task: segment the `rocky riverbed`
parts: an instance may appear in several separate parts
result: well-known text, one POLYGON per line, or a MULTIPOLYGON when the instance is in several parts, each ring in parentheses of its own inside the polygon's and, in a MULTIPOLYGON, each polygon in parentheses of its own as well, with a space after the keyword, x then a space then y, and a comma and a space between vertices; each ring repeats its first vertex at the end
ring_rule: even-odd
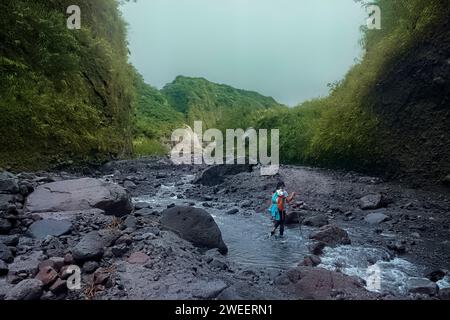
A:
POLYGON ((284 165, 277 176, 261 176, 259 168, 245 165, 233 166, 174 166, 166 157, 112 162, 101 167, 53 172, 18 173, 0 172, 0 299, 299 299, 449 299, 450 283, 448 272, 450 261, 450 198, 448 189, 416 188, 356 174, 284 165), (275 185, 280 179, 286 183, 288 191, 298 193, 296 201, 289 209, 289 224, 284 239, 269 236, 271 224, 268 208, 275 185), (76 280, 77 267, 80 271, 81 287, 68 290, 66 282, 76 280))

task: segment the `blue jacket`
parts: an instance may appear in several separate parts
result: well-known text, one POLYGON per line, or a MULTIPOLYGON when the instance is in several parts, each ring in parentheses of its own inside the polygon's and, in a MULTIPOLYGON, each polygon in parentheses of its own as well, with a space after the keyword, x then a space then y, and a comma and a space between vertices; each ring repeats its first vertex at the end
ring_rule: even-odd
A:
MULTIPOLYGON (((276 221, 280 221, 281 219, 281 215, 279 211, 277 202, 278 200, 279 194, 277 190, 273 195, 272 198, 272 204, 268 211, 270 211, 272 216, 276 221)), ((284 192, 284 196, 287 197, 287 192, 284 192)))

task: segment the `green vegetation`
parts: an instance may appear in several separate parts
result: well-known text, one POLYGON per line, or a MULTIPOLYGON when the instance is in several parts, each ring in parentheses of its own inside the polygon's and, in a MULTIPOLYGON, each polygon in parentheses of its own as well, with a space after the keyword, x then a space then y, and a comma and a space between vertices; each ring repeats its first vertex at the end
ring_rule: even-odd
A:
POLYGON ((152 155, 158 155, 167 153, 168 149, 164 146, 167 145, 171 134, 174 129, 182 127, 184 122, 184 115, 173 108, 168 102, 165 96, 158 90, 145 83, 141 75, 135 70, 134 85, 136 89, 135 114, 134 130, 134 151, 137 156, 152 155))
POLYGON ((192 78, 179 76, 171 83, 165 86, 161 91, 167 98, 170 104, 177 110, 185 115, 187 123, 192 126, 194 121, 203 121, 205 128, 217 128, 222 130, 229 128, 248 128, 254 121, 256 116, 255 112, 272 108, 278 108, 283 107, 272 98, 263 96, 255 92, 236 89, 230 86, 214 83, 202 78, 192 78))
POLYGON ((383 170, 382 165, 389 160, 389 155, 384 149, 383 141, 379 138, 384 129, 377 114, 373 110, 374 100, 374 89, 379 81, 387 74, 394 63, 398 61, 415 45, 432 36, 433 31, 448 22, 449 12, 449 2, 434 0, 377 0, 370 3, 379 5, 382 11, 382 30, 369 30, 363 28, 362 44, 366 52, 364 58, 350 70, 342 81, 333 85, 327 98, 307 102, 295 108, 281 112, 267 111, 257 122, 257 127, 281 127, 281 161, 311 164, 332 167, 340 167, 365 171, 383 170))
POLYGON ((66 26, 65 10, 73 2, 64 0, 56 1, 15 0, 0 3, 0 137, 0 165, 23 169, 46 167, 67 161, 90 161, 130 155, 132 150, 131 137, 131 112, 133 96, 132 71, 127 61, 126 27, 120 15, 115 0, 81 0, 77 2, 83 13, 82 30, 69 30, 66 26))
POLYGON ((377 108, 381 98, 376 89, 396 65, 412 50, 434 37, 436 30, 445 29, 450 13, 448 1, 434 0, 375 0, 370 3, 379 5, 382 11, 382 30, 368 30, 363 27, 361 43, 365 50, 365 56, 347 74, 343 80, 330 86, 330 93, 328 97, 305 102, 291 109, 257 93, 210 82, 205 79, 180 76, 161 90, 151 87, 128 62, 126 26, 119 13, 117 0, 81 0, 77 2, 82 11, 82 30, 69 30, 66 26, 65 8, 72 4, 69 0, 17 0, 0 3, 0 166, 10 166, 17 169, 30 169, 43 168, 69 162, 100 161, 133 155, 165 154, 168 150, 171 131, 186 124, 192 126, 195 120, 203 121, 205 128, 279 128, 281 132, 281 160, 284 162, 347 168, 365 171, 382 170, 384 165, 392 159, 385 138, 392 133, 385 126, 377 108))

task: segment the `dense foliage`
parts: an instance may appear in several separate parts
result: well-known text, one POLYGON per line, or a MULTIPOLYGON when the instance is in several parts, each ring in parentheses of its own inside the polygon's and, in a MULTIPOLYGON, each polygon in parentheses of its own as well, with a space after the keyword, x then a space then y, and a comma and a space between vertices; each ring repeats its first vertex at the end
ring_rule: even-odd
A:
MULTIPOLYGON (((370 30, 362 28, 363 34, 361 42, 365 50, 364 58, 352 68, 343 80, 331 86, 330 95, 326 98, 307 102, 293 109, 282 112, 268 112, 256 123, 261 127, 276 123, 281 129, 281 156, 283 161, 374 171, 382 170, 385 163, 391 161, 385 149, 384 141, 380 139, 381 133, 387 131, 381 126, 379 117, 373 109, 374 100, 381 97, 374 97, 374 90, 379 82, 390 70, 392 64, 400 60, 412 47, 433 36, 433 32, 449 20, 449 2, 437 0, 378 0, 369 2, 380 6, 382 13, 382 30, 370 30)), ((365 1, 358 1, 365 5, 365 1)))
POLYGON ((0 2, 0 165, 7 165, 18 168, 30 168, 43 167, 68 160, 73 161, 98 160, 131 154, 131 112, 133 96, 132 71, 127 61, 126 28, 117 8, 118 4, 115 0, 77 1, 82 13, 82 30, 69 30, 66 25, 67 16, 66 9, 74 2, 65 0, 8 0, 0 2))
POLYGON ((242 90, 225 85, 214 83, 202 78, 192 78, 180 76, 171 83, 165 86, 161 91, 167 98, 170 104, 177 110, 185 114, 187 123, 191 126, 195 120, 199 120, 203 121, 205 128, 216 128, 220 129, 235 128, 241 128, 245 129, 250 126, 255 119, 255 111, 281 107, 273 98, 263 96, 255 92, 242 90))

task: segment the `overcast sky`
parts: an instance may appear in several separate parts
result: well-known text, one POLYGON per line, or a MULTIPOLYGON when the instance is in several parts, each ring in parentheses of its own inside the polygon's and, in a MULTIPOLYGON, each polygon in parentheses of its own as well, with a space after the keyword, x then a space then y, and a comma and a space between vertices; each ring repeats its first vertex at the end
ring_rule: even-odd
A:
POLYGON ((228 84, 238 88, 253 90, 289 105, 295 105, 305 100, 328 94, 327 84, 341 79, 363 52, 358 43, 361 36, 359 29, 366 19, 365 10, 352 0, 139 0, 122 6, 125 19, 129 24, 129 36, 131 60, 149 84, 159 88, 172 81, 178 75, 206 78, 211 81, 228 84))

